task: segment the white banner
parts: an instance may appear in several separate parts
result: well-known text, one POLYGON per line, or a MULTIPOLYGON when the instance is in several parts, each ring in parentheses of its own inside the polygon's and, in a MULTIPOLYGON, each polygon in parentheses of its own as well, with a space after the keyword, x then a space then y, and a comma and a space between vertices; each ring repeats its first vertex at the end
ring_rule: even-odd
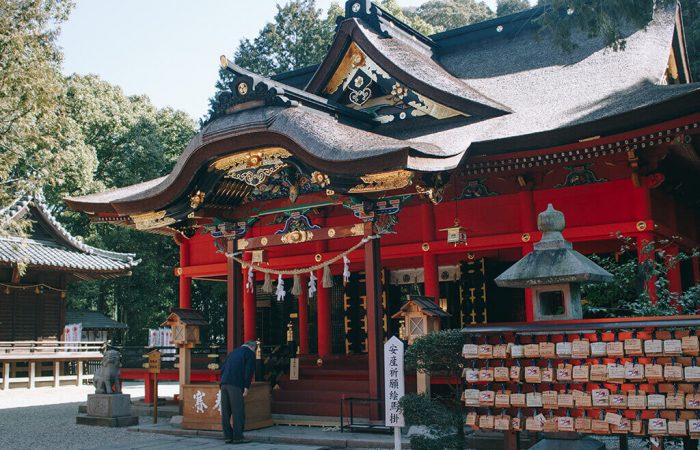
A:
POLYGON ((391 427, 401 427, 405 425, 403 415, 399 409, 399 401, 404 395, 405 391, 404 368, 404 344, 396 337, 394 336, 384 344, 384 375, 385 385, 384 389, 385 395, 385 425, 391 427))
POLYGON ((78 351, 79 345, 74 343, 80 343, 82 339, 82 323, 75 324, 69 324, 65 325, 64 330, 64 340, 68 343, 64 346, 66 351, 78 351))

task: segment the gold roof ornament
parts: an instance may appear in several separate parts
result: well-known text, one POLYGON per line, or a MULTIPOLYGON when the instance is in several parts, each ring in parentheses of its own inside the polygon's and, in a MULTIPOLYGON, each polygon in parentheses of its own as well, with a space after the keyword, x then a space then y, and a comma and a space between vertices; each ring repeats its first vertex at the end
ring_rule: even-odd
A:
POLYGON ((235 179, 254 187, 259 185, 266 181, 268 177, 288 165, 284 160, 293 156, 286 149, 279 147, 268 147, 270 148, 257 149, 231 155, 220 158, 212 163, 209 168, 210 171, 227 171, 225 178, 235 179))
POLYGON ((146 213, 132 215, 130 216, 136 229, 141 230, 145 230, 163 227, 170 225, 176 222, 176 220, 166 216, 166 210, 162 210, 160 211, 154 211, 146 213))
POLYGON ((348 193, 364 193, 400 189, 410 185, 412 182, 413 172, 406 170, 398 170, 394 171, 371 174, 360 177, 364 184, 359 184, 349 190, 348 193))

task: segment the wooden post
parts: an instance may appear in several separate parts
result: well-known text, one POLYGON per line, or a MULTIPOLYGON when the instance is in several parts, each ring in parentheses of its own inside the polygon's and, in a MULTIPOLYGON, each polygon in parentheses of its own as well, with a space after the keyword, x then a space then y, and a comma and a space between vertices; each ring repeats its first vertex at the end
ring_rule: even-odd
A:
MULTIPOLYGON (((243 270, 242 284, 241 285, 243 292, 242 296, 243 300, 243 327, 244 337, 243 342, 251 341, 256 339, 256 305, 255 280, 253 280, 253 285, 249 290, 248 285, 248 267, 243 270)), ((244 255, 244 259, 248 261, 251 259, 250 254, 244 255)))
POLYGON ((692 261, 693 275, 694 284, 696 284, 700 283, 700 257, 695 257, 690 261, 692 261))
POLYGON ((36 362, 32 361, 30 361, 28 367, 28 387, 29 389, 33 389, 35 388, 36 366, 36 362))
POLYGON ((77 386, 81 386, 83 381, 83 362, 79 359, 77 362, 76 360, 77 378, 76 383, 77 386))
MULTIPOLYGON (((229 353, 242 344, 242 318, 241 291, 240 287, 241 283, 241 265, 231 258, 227 258, 227 351, 229 353)), ((235 250, 235 241, 230 239, 227 243, 227 253, 233 253, 235 250)))
POLYGON ((503 448, 506 450, 519 450, 519 432, 515 431, 507 431, 503 433, 504 439, 504 444, 503 448))
POLYGON ((59 387, 60 385, 60 367, 61 363, 58 361, 54 361, 53 364, 53 386, 55 387, 59 387))
MULTIPOLYGON (((379 399, 383 398, 383 332, 382 318, 383 314, 381 277, 380 244, 379 239, 371 239, 365 245, 365 272, 366 282, 367 322, 369 369, 369 397, 373 399, 379 399)), ((370 419, 378 420, 381 416, 381 411, 378 404, 370 404, 370 419)))
POLYGON ((299 352, 301 355, 305 355, 309 353, 308 327, 309 327, 308 318, 308 281, 307 276, 300 276, 301 292, 298 298, 298 312, 299 334, 299 352))
POLYGON ((10 363, 8 362, 4 362, 3 365, 3 387, 2 385, 3 390, 7 390, 9 389, 10 381, 11 370, 10 369, 10 363))
MULTIPOLYGON (((183 386, 186 384, 190 384, 191 364, 191 349, 184 346, 179 347, 179 371, 180 393, 181 399, 184 392, 183 386)), ((157 398, 154 400, 157 401, 157 398)))

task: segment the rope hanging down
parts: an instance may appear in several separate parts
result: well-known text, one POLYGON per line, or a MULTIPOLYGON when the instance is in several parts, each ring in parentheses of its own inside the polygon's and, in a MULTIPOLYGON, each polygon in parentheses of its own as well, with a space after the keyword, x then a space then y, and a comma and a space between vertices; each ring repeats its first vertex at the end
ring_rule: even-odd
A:
POLYGON ((334 263, 345 257, 365 244, 372 239, 379 239, 380 235, 364 236, 359 242, 345 251, 326 261, 306 268, 286 270, 280 270, 263 267, 244 260, 232 253, 225 253, 226 257, 232 259, 240 264, 244 268, 253 267, 255 271, 257 271, 268 274, 281 275, 298 275, 321 269, 334 263))

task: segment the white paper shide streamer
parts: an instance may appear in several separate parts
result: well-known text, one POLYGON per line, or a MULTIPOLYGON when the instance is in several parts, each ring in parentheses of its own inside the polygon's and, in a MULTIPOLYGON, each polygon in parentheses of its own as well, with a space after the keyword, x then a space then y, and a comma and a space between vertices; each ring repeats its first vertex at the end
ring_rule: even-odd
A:
POLYGON ((309 272, 308 293, 308 298, 312 298, 316 292, 317 291, 316 284, 317 279, 313 271, 309 272))
POLYGON ((351 273, 350 270, 350 265, 349 267, 350 262, 349 258, 347 256, 343 256, 344 267, 343 270, 343 280, 346 285, 349 282, 351 273))
POLYGON ((248 274, 247 279, 246 288, 250 293, 254 292, 255 280, 255 278, 252 265, 250 265, 248 269, 248 274))
POLYGON ((284 283, 283 279, 282 274, 279 274, 278 276, 276 294, 276 298, 278 302, 280 302, 284 301, 285 295, 286 295, 284 287, 284 283))

